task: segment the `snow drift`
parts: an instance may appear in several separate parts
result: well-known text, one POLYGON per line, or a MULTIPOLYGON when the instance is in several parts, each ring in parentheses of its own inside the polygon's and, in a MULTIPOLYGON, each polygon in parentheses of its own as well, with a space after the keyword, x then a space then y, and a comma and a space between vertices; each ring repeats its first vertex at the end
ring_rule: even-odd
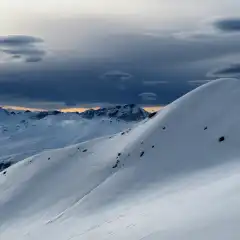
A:
POLYGON ((221 79, 202 86, 172 103, 151 119, 145 120, 133 128, 110 137, 105 137, 59 149, 44 152, 26 159, 9 168, 5 173, 0 176, 0 237, 5 240, 9 239, 56 239, 60 240, 79 239, 120 239, 175 240, 179 239, 192 240, 209 239, 214 240, 239 239, 240 207, 240 113, 240 81, 235 79, 221 79))

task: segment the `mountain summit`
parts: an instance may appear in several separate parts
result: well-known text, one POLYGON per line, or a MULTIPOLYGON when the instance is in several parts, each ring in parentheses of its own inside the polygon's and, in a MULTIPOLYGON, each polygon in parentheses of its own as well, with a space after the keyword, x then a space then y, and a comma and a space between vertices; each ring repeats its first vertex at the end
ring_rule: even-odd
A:
POLYGON ((137 121, 142 120, 148 117, 149 113, 143 109, 134 104, 128 104, 124 105, 120 105, 103 108, 97 109, 98 110, 91 109, 84 112, 80 114, 82 117, 86 118, 91 119, 95 117, 103 117, 116 118, 120 120, 131 121, 137 121))

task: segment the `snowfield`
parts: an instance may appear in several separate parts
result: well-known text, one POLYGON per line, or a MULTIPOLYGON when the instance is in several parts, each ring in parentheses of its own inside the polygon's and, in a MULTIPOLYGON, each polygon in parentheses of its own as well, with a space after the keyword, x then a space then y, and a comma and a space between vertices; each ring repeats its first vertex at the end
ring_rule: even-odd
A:
MULTIPOLYGON (((111 239, 118 240, 122 239, 137 240, 203 240, 240 240, 240 234, 240 99, 240 80, 234 79, 221 79, 207 84, 189 93, 166 107, 155 116, 112 136, 105 136, 95 139, 58 149, 40 152, 21 161, 8 168, 5 173, 0 174, 0 239, 37 240, 89 240, 93 239, 104 240, 111 239)), ((56 135, 56 139, 64 136, 56 135)))
POLYGON ((25 113, 15 116, 5 116, 7 115, 1 116, 1 110, 0 112, 0 163, 9 161, 13 163, 17 162, 25 158, 36 154, 48 149, 62 148, 74 144, 86 141, 95 138, 117 133, 135 124, 134 122, 117 121, 116 119, 102 118, 95 118, 90 120, 79 117, 76 113, 69 113, 53 116, 47 116, 46 118, 39 120, 34 120, 30 117, 35 113, 25 113))

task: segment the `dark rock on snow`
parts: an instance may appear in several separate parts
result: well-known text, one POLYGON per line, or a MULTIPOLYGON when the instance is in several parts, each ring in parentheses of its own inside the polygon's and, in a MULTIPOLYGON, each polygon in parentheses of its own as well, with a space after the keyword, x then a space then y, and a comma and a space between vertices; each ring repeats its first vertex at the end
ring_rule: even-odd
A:
POLYGON ((117 168, 119 163, 121 162, 118 160, 117 159, 116 164, 111 168, 117 168))
POLYGON ((154 113, 150 113, 148 117, 150 118, 154 118, 152 117, 156 116, 157 112, 152 112, 154 113))
POLYGON ((0 171, 2 171, 10 167, 12 164, 11 162, 1 162, 0 165, 0 171))
POLYGON ((143 150, 140 155, 141 158, 143 156, 145 152, 143 150))
POLYGON ((223 142, 225 139, 225 137, 223 136, 219 138, 219 142, 223 142))

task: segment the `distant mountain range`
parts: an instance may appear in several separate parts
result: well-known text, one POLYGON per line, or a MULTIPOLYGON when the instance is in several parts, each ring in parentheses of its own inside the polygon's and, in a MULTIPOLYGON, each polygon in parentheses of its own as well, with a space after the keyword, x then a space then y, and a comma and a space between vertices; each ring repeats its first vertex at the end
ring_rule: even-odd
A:
POLYGON ((139 121, 144 119, 148 117, 150 113, 145 110, 142 108, 134 104, 127 104, 125 105, 119 105, 102 108, 96 109, 98 110, 91 109, 81 112, 65 113, 57 110, 51 111, 32 112, 28 110, 24 112, 24 111, 18 112, 20 111, 10 111, 3 108, 0 108, 0 118, 13 115, 11 116, 22 114, 20 115, 26 114, 29 118, 38 120, 48 117, 46 116, 60 115, 64 114, 65 115, 71 115, 76 114, 83 118, 90 119, 96 118, 97 117, 101 117, 114 118, 119 120, 130 121, 139 121))

